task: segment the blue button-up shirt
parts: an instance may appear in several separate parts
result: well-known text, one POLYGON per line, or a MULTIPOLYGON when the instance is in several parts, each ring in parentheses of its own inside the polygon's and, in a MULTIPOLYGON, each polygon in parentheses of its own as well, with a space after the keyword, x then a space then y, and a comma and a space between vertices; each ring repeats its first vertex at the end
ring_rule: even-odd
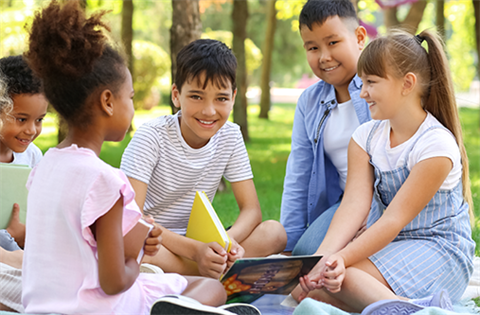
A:
MULTIPOLYGON (((323 81, 319 81, 304 91, 298 101, 295 113, 292 135, 291 152, 287 164, 281 210, 281 222, 285 228, 288 238, 286 251, 291 251, 308 226, 321 214, 339 200, 343 192, 339 183, 339 176, 337 170, 324 151, 323 136, 326 123, 330 115, 330 111, 338 105, 335 94, 335 87, 323 81)), ((361 125, 371 119, 367 103, 359 96, 363 83, 356 74, 348 88, 352 102, 361 125)))

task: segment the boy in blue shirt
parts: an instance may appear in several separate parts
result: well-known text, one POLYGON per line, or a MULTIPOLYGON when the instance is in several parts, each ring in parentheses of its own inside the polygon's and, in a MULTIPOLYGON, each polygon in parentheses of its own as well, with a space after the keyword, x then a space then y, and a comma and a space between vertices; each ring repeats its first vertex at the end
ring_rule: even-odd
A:
POLYGON ((352 133, 359 125, 371 120, 367 103, 359 96, 363 82, 357 75, 357 62, 366 40, 366 29, 359 25, 354 7, 349 0, 335 1, 322 1, 310 0, 304 6, 299 17, 300 33, 303 40, 308 62, 313 72, 321 80, 304 91, 298 100, 293 126, 291 152, 288 160, 281 209, 281 221, 287 233, 288 239, 285 251, 293 251, 293 255, 312 255, 321 243, 328 229, 331 220, 340 203, 345 186, 347 170, 347 149, 352 133))

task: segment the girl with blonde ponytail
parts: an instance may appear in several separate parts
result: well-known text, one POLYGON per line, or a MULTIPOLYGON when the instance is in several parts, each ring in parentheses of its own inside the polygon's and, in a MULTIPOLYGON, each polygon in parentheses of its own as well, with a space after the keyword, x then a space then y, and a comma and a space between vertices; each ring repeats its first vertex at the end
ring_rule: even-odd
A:
POLYGON ((468 176, 468 165, 449 67, 440 38, 434 32, 424 31, 415 36, 401 31, 395 31, 387 36, 373 40, 361 54, 358 64, 358 74, 364 83, 360 96, 367 101, 373 120, 359 127, 353 134, 348 153, 348 172, 345 193, 341 204, 335 215, 325 238, 316 253, 324 256, 313 270, 300 280, 300 287, 293 294, 299 301, 308 296, 334 305, 350 312, 360 312, 364 315, 385 314, 410 314, 431 306, 452 310, 451 303, 459 300, 467 286, 472 273, 475 244, 472 239, 470 221, 473 217, 473 208, 468 176), (368 229, 356 239, 351 241, 366 218, 368 229))

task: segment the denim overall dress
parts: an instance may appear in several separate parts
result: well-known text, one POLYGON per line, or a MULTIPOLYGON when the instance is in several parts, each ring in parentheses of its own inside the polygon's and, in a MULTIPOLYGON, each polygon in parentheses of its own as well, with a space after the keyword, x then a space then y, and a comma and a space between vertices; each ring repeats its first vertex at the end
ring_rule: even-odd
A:
MULTIPOLYGON (((466 288, 473 270, 473 261, 475 245, 471 237, 471 230, 468 211, 469 206, 463 199, 461 180, 456 187, 450 190, 439 190, 425 207, 408 225, 404 227, 395 239, 384 248, 369 258, 374 263, 393 290, 397 295, 409 298, 421 298, 435 293, 443 289, 447 290, 453 302, 458 301, 466 288)), ((407 178, 410 172, 407 167, 408 157, 418 140, 427 133, 438 128, 447 129, 440 125, 430 127, 420 134, 404 152, 405 158, 405 164, 401 167, 388 171, 382 171, 372 162, 371 147, 371 140, 381 121, 379 121, 373 127, 367 139, 366 150, 370 157, 370 162, 374 168, 375 175, 374 192, 374 201, 368 219, 368 228, 377 221, 383 213, 407 178)))

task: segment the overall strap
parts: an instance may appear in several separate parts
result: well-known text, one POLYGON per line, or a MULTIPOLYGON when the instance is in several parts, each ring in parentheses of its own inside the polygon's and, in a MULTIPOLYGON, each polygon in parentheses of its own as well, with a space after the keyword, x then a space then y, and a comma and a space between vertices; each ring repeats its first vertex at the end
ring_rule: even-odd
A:
POLYGON ((371 159, 372 159, 372 155, 370 154, 371 144, 371 143, 374 133, 378 128, 382 121, 380 120, 378 121, 376 121, 369 134, 367 140, 366 147, 366 151, 370 158, 371 159))

